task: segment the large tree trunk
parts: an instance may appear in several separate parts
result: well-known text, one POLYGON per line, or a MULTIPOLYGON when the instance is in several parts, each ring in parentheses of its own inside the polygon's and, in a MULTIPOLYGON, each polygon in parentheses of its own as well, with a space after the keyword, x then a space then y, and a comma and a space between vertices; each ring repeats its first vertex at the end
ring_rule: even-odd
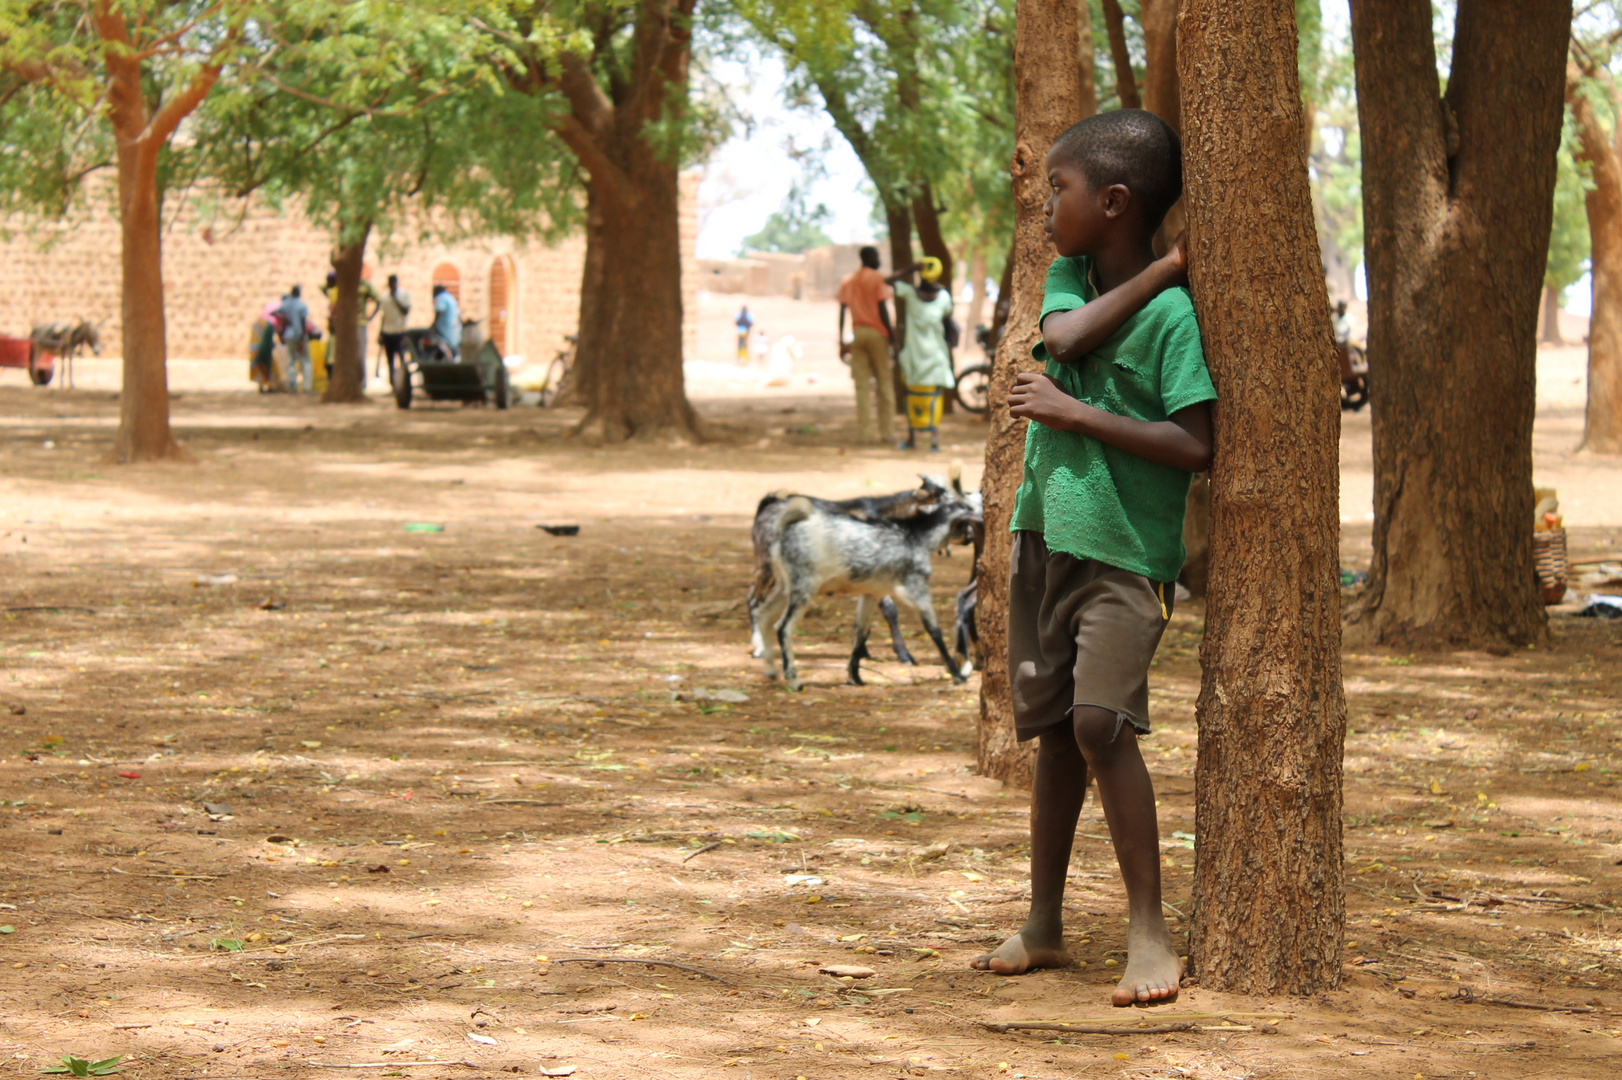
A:
POLYGON ((1429 0, 1352 0, 1351 12, 1363 161, 1363 192, 1370 307, 1368 342, 1375 459, 1374 551, 1369 585, 1352 611, 1349 632, 1361 641, 1406 647, 1535 642, 1547 636, 1546 617, 1533 580, 1531 431, 1535 408, 1536 321, 1551 224, 1570 3, 1515 4, 1470 0, 1459 3, 1447 95, 1440 97, 1429 0))
POLYGON ((120 424, 111 458, 120 463, 189 458, 171 431, 166 364, 166 317, 162 276, 160 195, 157 178, 157 147, 145 138, 119 139, 117 158, 120 212, 122 289, 121 304, 123 349, 120 424))
POLYGON ((1567 86, 1579 138, 1578 159, 1588 164, 1592 185, 1585 194, 1585 207, 1590 231, 1592 304, 1588 338, 1588 392, 1583 447, 1601 453, 1622 453, 1622 154, 1615 134, 1608 136, 1587 96, 1578 91, 1575 72, 1567 86))
POLYGON ((588 409, 577 430, 612 443, 630 438, 686 441, 698 438, 698 420, 686 397, 683 371, 681 271, 678 176, 674 165, 657 159, 638 133, 632 154, 643 159, 633 173, 635 190, 617 189, 611 197, 594 191, 600 218, 587 229, 588 244, 597 247, 586 256, 588 272, 600 274, 595 296, 582 299, 582 321, 577 361, 580 400, 588 409))
POLYGON ((1211 478, 1212 554, 1203 646, 1196 781, 1196 855, 1192 958, 1202 986, 1254 994, 1311 994, 1339 986, 1342 923, 1341 766, 1345 719, 1340 660, 1338 466, 1339 382, 1306 168, 1292 0, 1186 0, 1179 62, 1187 137, 1185 166, 1192 284, 1209 365, 1221 396, 1215 411, 1216 448, 1211 478))
POLYGON ((333 357, 332 373, 321 401, 325 403, 359 403, 367 400, 362 387, 363 372, 359 346, 359 307, 358 298, 366 248, 373 223, 368 219, 358 227, 358 233, 337 248, 331 263, 338 276, 331 324, 331 338, 328 347, 333 357))
POLYGON ((1011 539, 1008 530, 1014 495, 1022 477, 1026 422, 1013 420, 1007 413, 1007 397, 1018 370, 1039 370, 1029 351, 1040 335, 1039 318, 1046 273, 1055 255, 1043 229, 1043 205, 1049 192, 1044 158, 1056 137, 1081 118, 1079 73, 1074 54, 1077 32, 1075 0, 1018 0, 1015 43, 1016 143, 1010 167, 1016 213, 1015 240, 1011 258, 1012 306, 995 358, 990 395, 990 422, 982 487, 987 541, 979 567, 979 623, 984 653, 976 770, 1015 785, 1029 787, 1033 775, 1034 755, 1018 743, 1013 722, 1007 661, 1008 580, 1011 539))

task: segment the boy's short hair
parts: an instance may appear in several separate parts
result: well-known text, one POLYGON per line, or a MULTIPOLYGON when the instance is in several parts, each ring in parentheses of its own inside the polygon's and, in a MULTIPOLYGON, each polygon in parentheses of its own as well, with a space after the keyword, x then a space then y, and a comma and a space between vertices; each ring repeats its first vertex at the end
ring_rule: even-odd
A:
POLYGON ((1156 229, 1182 193, 1181 141, 1175 131, 1160 118, 1145 110, 1121 109, 1090 116, 1071 126, 1056 139, 1051 152, 1077 166, 1096 187, 1125 185, 1143 209, 1147 228, 1156 229))
POLYGON ((863 266, 873 269, 879 268, 880 264, 880 256, 876 247, 872 246, 863 246, 859 251, 859 257, 863 266))

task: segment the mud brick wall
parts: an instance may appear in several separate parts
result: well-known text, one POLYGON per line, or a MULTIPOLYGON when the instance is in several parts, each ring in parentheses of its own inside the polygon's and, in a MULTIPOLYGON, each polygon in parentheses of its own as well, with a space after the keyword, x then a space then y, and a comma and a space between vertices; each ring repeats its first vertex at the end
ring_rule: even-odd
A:
MULTIPOLYGON (((319 293, 329 267, 331 236, 310 224, 295 205, 277 209, 256 202, 242 215, 206 215, 200 202, 170 206, 165 222, 163 267, 169 357, 179 359, 246 359, 250 327, 264 306, 298 283, 315 319, 325 324, 328 306, 319 293)), ((552 246, 503 237, 453 244, 380 245, 374 240, 367 259, 368 276, 380 292, 389 273, 397 274, 413 299, 411 325, 425 325, 431 317, 431 287, 437 271, 454 268, 464 317, 489 318, 492 269, 499 260, 505 264, 510 285, 506 352, 547 361, 577 328, 584 239, 576 235, 552 246)), ((4 222, 12 236, 0 238, 0 333, 25 336, 34 323, 88 319, 101 322, 102 356, 122 355, 120 232, 106 192, 98 192, 88 214, 66 223, 38 225, 30 232, 23 221, 4 222)), ((689 354, 695 345, 697 176, 691 172, 682 178, 681 235, 683 257, 684 345, 689 354)), ((378 330, 374 319, 367 336, 374 341, 378 330)))

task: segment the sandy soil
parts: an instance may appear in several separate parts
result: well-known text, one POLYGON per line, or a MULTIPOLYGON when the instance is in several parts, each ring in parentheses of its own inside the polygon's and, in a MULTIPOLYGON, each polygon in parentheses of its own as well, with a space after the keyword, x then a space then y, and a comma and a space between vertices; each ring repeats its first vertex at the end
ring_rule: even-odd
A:
MULTIPOLYGON (((1123 901, 1100 811, 1086 807, 1067 903, 1077 968, 1011 979, 967 970, 968 959, 1019 925, 1026 898, 1024 797, 971 774, 978 679, 954 688, 913 626, 918 668, 901 667, 881 645, 867 688, 841 686, 847 607, 826 603, 801 630, 805 694, 767 683, 746 653, 747 522, 760 493, 785 486, 836 496, 897 490, 957 457, 977 482, 980 429, 954 416, 939 457, 853 449, 849 405, 819 312, 793 309, 819 386, 695 380, 701 409, 730 432, 725 441, 684 450, 578 447, 563 439, 571 415, 525 410, 341 408, 235 391, 241 366, 177 365, 176 423, 197 464, 117 469, 100 464, 118 408, 108 390, 37 391, 0 379, 0 561, 8 586, 0 652, 0 1077, 30 1077, 62 1055, 113 1057, 132 1078, 547 1075, 591 1077, 900 1077, 940 1072, 1011 1077, 1610 1077, 1622 1030, 1618 863, 1622 858, 1622 626, 1555 615, 1553 647, 1508 655, 1348 653, 1346 988, 1308 1001, 1188 989, 1160 1010, 1110 1010, 1105 1001, 1124 947, 1123 901), (1044 1020, 1190 1028, 1090 1035, 988 1031, 986 1024, 1044 1020), (818 970, 832 963, 873 969, 848 983, 818 970), (536 524, 580 524, 577 538, 547 536, 536 524)), ((1187 914, 1200 611, 1181 606, 1157 660, 1150 761, 1158 787, 1169 904, 1187 914)), ((1538 471, 1562 487, 1577 558, 1608 558, 1622 533, 1618 462, 1572 455, 1574 407, 1550 401, 1539 419, 1538 471)), ((1367 472, 1367 414, 1346 422, 1346 492, 1367 472)), ((936 562, 937 608, 944 616, 969 567, 961 554, 936 562)), ((1358 566, 1368 526, 1348 497, 1346 561, 1358 566)))

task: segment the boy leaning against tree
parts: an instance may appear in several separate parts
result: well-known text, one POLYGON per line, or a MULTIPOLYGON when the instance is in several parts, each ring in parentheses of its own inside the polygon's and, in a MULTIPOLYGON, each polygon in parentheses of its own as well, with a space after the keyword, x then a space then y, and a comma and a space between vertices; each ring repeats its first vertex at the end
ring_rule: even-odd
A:
POLYGON ((1111 999, 1118 1006, 1175 998, 1183 967, 1161 909, 1159 842, 1154 793, 1137 741, 1149 731, 1147 671, 1172 610, 1174 583, 1183 563, 1182 519, 1190 475, 1208 467, 1211 455, 1210 403, 1216 396, 1203 357, 1180 241, 1161 259, 1153 255, 1152 238, 1181 191, 1180 142, 1165 122, 1142 110, 1119 110, 1084 119, 1061 135, 1046 157, 1050 187, 1045 226, 1058 254, 1048 273, 1041 316, 1042 341, 1032 349, 1045 371, 1020 373, 1009 397, 1011 416, 1028 420, 1023 481, 1015 500, 1008 627, 1010 684, 1019 739, 1039 739, 1032 809, 1032 903, 1023 928, 973 966, 1007 975, 1070 963, 1062 941, 1062 900, 1071 847, 1089 776, 1096 780, 1129 901, 1128 963, 1111 999))

